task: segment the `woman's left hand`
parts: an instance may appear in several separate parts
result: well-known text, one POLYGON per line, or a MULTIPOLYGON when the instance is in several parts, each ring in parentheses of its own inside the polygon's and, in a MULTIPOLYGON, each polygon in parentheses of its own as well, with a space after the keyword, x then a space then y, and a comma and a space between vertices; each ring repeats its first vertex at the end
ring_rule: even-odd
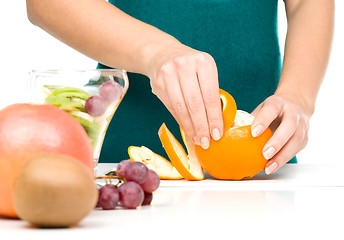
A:
POLYGON ((303 103, 302 98, 298 98, 297 96, 279 95, 273 95, 269 97, 255 109, 252 113, 255 117, 251 129, 253 138, 259 136, 269 126, 273 133, 273 135, 263 148, 263 155, 268 161, 265 167, 266 175, 274 172, 280 168, 285 164, 307 145, 309 124, 312 113, 312 111, 307 111, 307 109, 303 103))

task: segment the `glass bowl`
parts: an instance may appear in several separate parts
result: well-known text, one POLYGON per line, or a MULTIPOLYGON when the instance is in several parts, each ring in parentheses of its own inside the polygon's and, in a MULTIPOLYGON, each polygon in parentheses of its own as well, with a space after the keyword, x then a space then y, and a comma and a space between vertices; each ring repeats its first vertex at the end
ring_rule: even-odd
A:
POLYGON ((29 75, 28 86, 29 94, 31 103, 38 104, 50 104, 56 106, 72 115, 75 119, 79 121, 86 131, 91 141, 94 152, 95 175, 96 174, 100 153, 107 128, 115 112, 127 91, 129 83, 126 71, 117 69, 95 69, 91 70, 32 70, 29 75))

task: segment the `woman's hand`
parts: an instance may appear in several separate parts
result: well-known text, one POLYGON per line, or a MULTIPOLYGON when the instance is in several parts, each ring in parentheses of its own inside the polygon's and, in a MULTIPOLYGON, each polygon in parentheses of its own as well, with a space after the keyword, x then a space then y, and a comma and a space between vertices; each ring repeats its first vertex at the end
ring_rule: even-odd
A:
POLYGON ((282 71, 277 89, 274 95, 268 98, 255 109, 253 113, 256 117, 252 125, 252 135, 256 136, 263 131, 270 125, 271 130, 275 132, 263 149, 264 156, 269 160, 265 168, 266 173, 269 174, 274 172, 281 167, 307 145, 309 122, 314 110, 316 99, 326 68, 329 57, 333 33, 334 19, 334 0, 318 0, 320 1, 306 0, 301 1, 295 0, 285 0, 288 23, 282 71))
POLYGON ((309 122, 313 111, 307 111, 307 107, 304 106, 302 99, 296 96, 280 95, 273 95, 268 98, 255 109, 252 113, 256 118, 252 124, 252 133, 253 137, 258 137, 269 125, 273 133, 273 135, 264 147, 263 150, 263 155, 268 161, 265 167, 266 175, 274 172, 285 164, 301 150, 306 146, 308 139, 309 122))
POLYGON ((209 148, 210 136, 215 140, 219 140, 223 133, 223 123, 219 91, 217 68, 214 60, 209 54, 195 50, 184 45, 174 44, 161 48, 154 56, 151 65, 151 70, 149 75, 151 82, 152 91, 164 104, 185 132, 195 143, 205 149, 209 148))

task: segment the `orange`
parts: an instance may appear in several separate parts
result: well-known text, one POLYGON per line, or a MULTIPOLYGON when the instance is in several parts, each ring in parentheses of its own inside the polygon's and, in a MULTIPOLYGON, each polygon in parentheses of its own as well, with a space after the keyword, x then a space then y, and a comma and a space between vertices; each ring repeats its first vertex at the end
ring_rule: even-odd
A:
POLYGON ((200 180, 204 179, 203 170, 215 178, 226 180, 238 180, 250 178, 263 170, 267 162, 262 153, 262 149, 273 134, 269 128, 262 133, 259 137, 252 137, 251 132, 251 127, 254 117, 248 113, 237 109, 235 101, 231 95, 225 91, 220 89, 220 95, 222 106, 224 125, 224 133, 222 138, 218 141, 211 140, 210 147, 205 150, 199 146, 194 145, 192 141, 187 137, 181 129, 181 133, 189 155, 185 153, 184 149, 163 123, 159 130, 159 136, 164 148, 172 163, 184 178, 190 180, 200 180))
POLYGON ((83 163, 92 173, 94 169, 93 152, 92 146, 87 134, 81 125, 70 115, 57 107, 49 105, 14 104, 5 108, 0 111, 0 194, 1 198, 0 205, 0 215, 11 217, 17 217, 14 207, 13 200, 13 184, 21 168, 26 161, 32 158, 45 153, 53 153, 71 156, 83 163))
POLYGON ((140 147, 134 146, 130 146, 128 149, 128 153, 131 161, 136 161, 144 163, 148 168, 156 172, 158 175, 160 179, 178 180, 183 178, 176 169, 176 168, 172 166, 171 162, 166 159, 158 154, 155 153, 148 148, 144 146, 140 147))
POLYGON ((221 89, 220 95, 223 106, 224 132, 223 137, 218 141, 211 140, 210 147, 205 150, 199 146, 195 146, 196 155, 203 169, 212 176, 218 179, 235 180, 247 179, 252 177, 264 169, 267 161, 263 156, 262 151, 263 147, 273 134, 269 128, 258 137, 252 137, 251 130, 251 124, 253 120, 253 116, 245 112, 236 110, 236 106, 233 102, 234 100, 230 94, 222 90, 221 89), (235 117, 233 120, 233 114, 235 117))

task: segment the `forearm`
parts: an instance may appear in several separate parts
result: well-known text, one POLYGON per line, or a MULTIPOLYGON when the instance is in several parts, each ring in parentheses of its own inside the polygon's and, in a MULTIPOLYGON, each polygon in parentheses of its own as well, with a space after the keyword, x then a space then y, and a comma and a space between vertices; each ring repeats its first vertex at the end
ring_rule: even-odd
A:
POLYGON ((171 36, 149 25, 135 19, 131 17, 109 3, 103 0, 76 0, 72 1, 66 0, 27 0, 27 10, 30 21, 55 37, 73 48, 95 60, 112 67, 119 68, 148 75, 148 68, 155 49, 163 47, 163 43, 170 44, 180 43, 171 36))
POLYGON ((334 0, 286 0, 286 7, 288 22, 288 27, 285 46, 284 61, 279 85, 275 94, 280 95, 295 95, 302 101, 301 103, 307 112, 312 114, 314 110, 316 98, 326 69, 329 57, 333 33, 334 17, 334 0))

